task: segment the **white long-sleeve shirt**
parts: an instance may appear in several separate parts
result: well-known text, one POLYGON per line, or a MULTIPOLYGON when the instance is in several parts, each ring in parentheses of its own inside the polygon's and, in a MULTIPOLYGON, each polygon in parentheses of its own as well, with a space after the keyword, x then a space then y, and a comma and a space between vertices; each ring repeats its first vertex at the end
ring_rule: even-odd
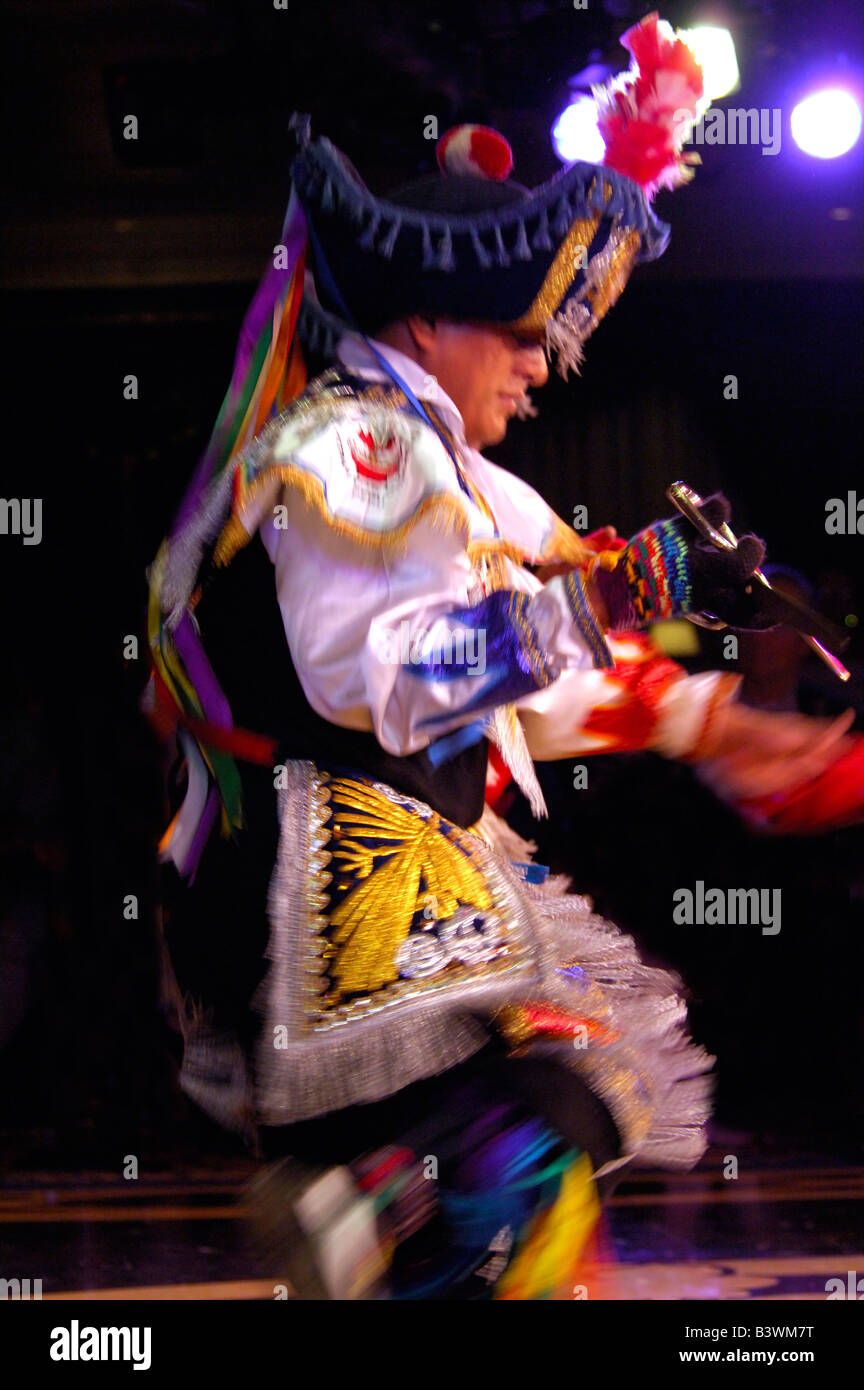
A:
POLYGON ((369 384, 358 393, 325 386, 324 397, 270 424, 250 450, 246 476, 254 482, 237 514, 250 534, 257 526, 275 568, 277 594, 292 659, 308 701, 320 716, 340 726, 373 732, 384 749, 397 756, 416 752, 508 706, 519 712, 520 738, 532 758, 545 760, 619 748, 653 748, 669 756, 685 756, 697 742, 713 703, 730 695, 734 679, 715 673, 691 677, 663 658, 649 658, 643 643, 606 640, 585 598, 577 569, 543 584, 525 565, 562 558, 576 537, 532 487, 467 446, 460 412, 434 379, 403 354, 378 342, 376 347, 447 431, 459 468, 441 438, 401 398, 362 340, 349 335, 339 344, 339 359, 346 373, 369 384))

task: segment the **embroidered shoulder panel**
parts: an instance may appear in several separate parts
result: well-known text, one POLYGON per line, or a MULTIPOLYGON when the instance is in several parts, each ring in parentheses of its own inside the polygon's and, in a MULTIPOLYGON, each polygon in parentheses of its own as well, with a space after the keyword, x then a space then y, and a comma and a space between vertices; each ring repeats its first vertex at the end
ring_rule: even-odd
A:
POLYGON ((494 545, 497 537, 493 518, 463 478, 438 434, 416 415, 402 390, 392 385, 369 382, 330 370, 314 381, 301 398, 267 425, 237 464, 232 517, 217 548, 217 562, 225 563, 261 522, 285 487, 295 488, 337 531, 363 544, 381 546, 399 544, 421 518, 431 518, 434 524, 460 534, 466 544, 494 545))

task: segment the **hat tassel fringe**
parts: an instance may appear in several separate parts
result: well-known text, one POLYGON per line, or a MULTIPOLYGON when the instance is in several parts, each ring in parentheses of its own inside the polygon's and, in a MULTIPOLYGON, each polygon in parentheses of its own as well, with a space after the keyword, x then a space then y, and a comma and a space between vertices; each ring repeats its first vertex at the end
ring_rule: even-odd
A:
POLYGON ((396 218, 391 225, 384 239, 379 246, 379 252, 386 259, 391 260, 402 223, 400 218, 396 218))

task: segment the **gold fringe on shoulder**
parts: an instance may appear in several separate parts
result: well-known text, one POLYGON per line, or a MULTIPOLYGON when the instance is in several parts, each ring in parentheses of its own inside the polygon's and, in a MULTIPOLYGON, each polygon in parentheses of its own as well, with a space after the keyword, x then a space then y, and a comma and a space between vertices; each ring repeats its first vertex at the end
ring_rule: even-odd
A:
MULTIPOLYGON (((254 481, 247 490, 244 507, 245 512, 259 493, 276 482, 299 492, 303 499, 337 535, 346 537, 358 544, 373 549, 400 549, 404 547, 411 532, 421 520, 429 519, 436 528, 458 534, 465 545, 469 545, 470 519, 458 499, 447 493, 437 493, 425 498, 407 520, 398 526, 378 532, 349 521, 335 517, 328 507, 323 483, 294 464, 270 467, 254 481)), ((233 513, 223 529, 214 550, 214 564, 225 567, 251 539, 252 534, 246 528, 239 514, 233 513)), ((479 542, 481 546, 495 543, 479 542)))
POLYGON ((584 541, 572 527, 556 516, 553 536, 549 545, 534 563, 540 565, 561 562, 571 563, 574 567, 585 568, 595 553, 584 541))

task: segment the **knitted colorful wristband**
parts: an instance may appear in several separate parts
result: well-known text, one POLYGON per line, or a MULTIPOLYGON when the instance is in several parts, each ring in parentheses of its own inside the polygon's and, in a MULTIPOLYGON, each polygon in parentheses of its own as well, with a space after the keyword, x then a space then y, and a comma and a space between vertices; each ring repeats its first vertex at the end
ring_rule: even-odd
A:
POLYGON ((633 538, 622 555, 623 572, 627 580, 632 601, 640 626, 692 611, 692 580, 688 558, 688 546, 681 533, 680 524, 673 519, 656 523, 633 538))

